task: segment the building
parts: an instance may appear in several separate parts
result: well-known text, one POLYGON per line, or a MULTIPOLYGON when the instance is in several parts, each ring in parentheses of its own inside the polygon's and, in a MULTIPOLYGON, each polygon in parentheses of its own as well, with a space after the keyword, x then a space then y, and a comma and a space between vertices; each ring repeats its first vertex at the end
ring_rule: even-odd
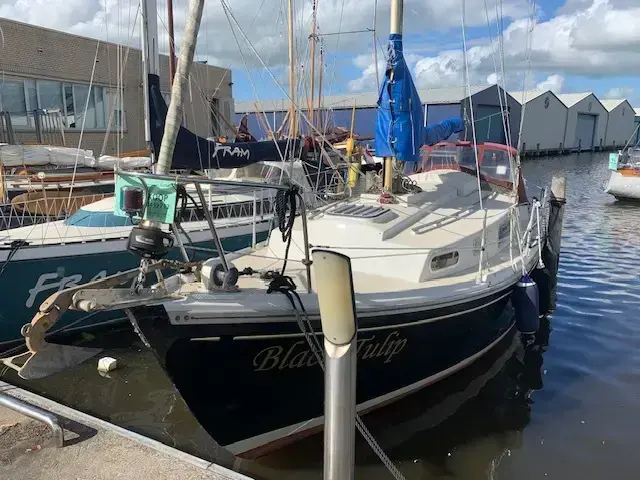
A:
POLYGON ((634 119, 634 133, 633 138, 635 139, 635 143, 637 146, 640 142, 640 107, 634 107, 635 116, 634 119))
POLYGON ((608 114, 608 112, 592 92, 585 92, 583 93, 570 93, 558 95, 558 98, 564 103, 568 110, 565 128, 564 141, 565 149, 581 151, 604 147, 604 144, 608 114))
POLYGON ((520 151, 526 154, 555 152, 563 150, 565 139, 565 127, 567 119, 568 109, 562 101, 550 90, 529 90, 531 91, 510 92, 511 96, 523 105, 524 115, 522 121, 520 151))
POLYGON ((635 113, 630 103, 625 99, 606 99, 600 101, 608 113, 608 119, 605 134, 605 147, 610 147, 617 148, 623 147, 630 141, 635 129, 634 119, 635 113))
MULTIPOLYGON (((469 90, 465 87, 454 87, 418 90, 425 112, 425 125, 437 123, 443 120, 454 117, 471 118, 472 108, 478 142, 489 141, 506 144, 506 140, 501 103, 506 97, 506 109, 508 113, 510 134, 513 145, 516 145, 520 118, 520 104, 497 85, 472 85, 469 90), (468 95, 470 89, 471 103, 468 95)), ((323 124, 350 128, 353 109, 355 105, 354 132, 361 137, 370 139, 374 137, 377 115, 378 93, 369 92, 343 95, 325 96, 322 100, 322 114, 315 113, 315 119, 322 118, 323 124)), ((248 129, 258 138, 265 138, 269 130, 274 131, 280 128, 288 110, 288 101, 280 99, 260 102, 248 101, 235 103, 236 123, 246 114, 248 118, 248 129)), ((306 134, 309 129, 304 122, 299 130, 306 134)), ((471 128, 467 128, 466 137, 472 139, 471 128)))
MULTIPOLYGON (((60 109, 65 127, 65 145, 76 146, 80 143, 80 133, 84 124, 81 147, 93 150, 95 155, 139 150, 145 147, 144 137, 141 51, 91 39, 0 18, 4 44, 0 56, 0 70, 3 74, 0 84, 0 110, 10 113, 17 143, 36 143, 36 139, 32 112, 37 109, 60 109), (122 71, 122 83, 118 82, 118 58, 126 59, 126 64, 122 71), (122 136, 112 133, 121 130, 122 136), (109 124, 111 133, 106 135, 109 124)), ((207 137, 226 134, 225 123, 217 112, 221 112, 228 119, 232 118, 233 110, 230 70, 194 62, 191 77, 191 103, 185 106, 185 125, 196 134, 207 137)), ((168 70, 168 56, 160 56, 161 89, 169 99, 168 70)))

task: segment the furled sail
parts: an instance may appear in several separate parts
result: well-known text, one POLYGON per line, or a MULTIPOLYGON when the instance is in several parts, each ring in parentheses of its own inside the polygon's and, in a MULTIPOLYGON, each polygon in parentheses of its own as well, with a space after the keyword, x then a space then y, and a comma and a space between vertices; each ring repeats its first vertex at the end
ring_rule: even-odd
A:
POLYGON ((424 143, 425 137, 423 108, 408 67, 403 56, 402 39, 402 34, 393 33, 389 35, 388 56, 388 61, 378 100, 377 121, 375 136, 375 147, 376 155, 382 157, 392 156, 401 161, 416 162, 420 160, 419 150, 424 143))
MULTIPOLYGON (((303 144, 300 140, 295 140, 248 142, 218 142, 201 137, 180 126, 176 141, 172 164, 172 169, 220 169, 237 168, 263 161, 280 161, 284 158, 289 158, 292 151, 296 158, 304 157, 303 144)), ((164 130, 164 123, 168 109, 160 90, 160 81, 158 76, 150 74, 149 79, 150 124, 151 138, 155 151, 159 152, 164 130)))

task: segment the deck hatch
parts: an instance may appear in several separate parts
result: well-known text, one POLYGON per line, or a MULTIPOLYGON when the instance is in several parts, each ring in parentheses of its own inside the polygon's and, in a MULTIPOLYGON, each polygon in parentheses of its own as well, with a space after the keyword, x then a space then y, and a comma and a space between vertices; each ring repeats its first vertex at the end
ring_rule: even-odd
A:
POLYGON ((372 219, 380 216, 389 211, 389 209, 385 207, 357 204, 347 204, 345 205, 340 205, 333 208, 327 212, 328 214, 338 216, 359 218, 372 219))

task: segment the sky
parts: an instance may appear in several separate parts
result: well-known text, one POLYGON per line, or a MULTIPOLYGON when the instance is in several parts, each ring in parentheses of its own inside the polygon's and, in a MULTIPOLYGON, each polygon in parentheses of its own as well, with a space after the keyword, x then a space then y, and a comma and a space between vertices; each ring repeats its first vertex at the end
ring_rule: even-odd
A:
MULTIPOLYGON (((404 0, 404 42, 405 56, 418 88, 466 85, 465 63, 470 84, 504 82, 508 90, 550 89, 557 93, 592 91, 601 98, 628 98, 635 107, 640 105, 640 0, 520 0, 404 0)), ((287 0, 206 0, 195 58, 232 69, 235 101, 284 98, 288 87, 287 0)), ((323 94, 376 91, 375 44, 378 56, 378 76, 383 73, 389 24, 389 0, 317 0, 317 22, 321 40, 315 50, 318 57, 321 46, 323 51, 323 94)), ((139 46, 137 0, 0 0, 0 16, 94 38, 139 46)), ((300 91, 308 84, 311 59, 309 51, 313 0, 294 0, 296 68, 300 91)), ((159 45, 162 52, 168 51, 168 36, 166 28, 166 0, 158 0, 159 45)), ((174 0, 176 39, 179 48, 185 21, 188 0, 174 0)))

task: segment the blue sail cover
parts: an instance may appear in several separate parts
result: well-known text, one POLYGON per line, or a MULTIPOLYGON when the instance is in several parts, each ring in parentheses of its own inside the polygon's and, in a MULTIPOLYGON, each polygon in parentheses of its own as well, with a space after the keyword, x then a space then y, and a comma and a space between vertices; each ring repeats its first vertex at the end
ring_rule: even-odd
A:
MULTIPOLYGON (((293 148, 295 156, 304 160, 306 151, 301 140, 295 140, 247 142, 224 143, 206 139, 198 136, 181 126, 178 133, 172 161, 172 169, 188 169, 192 170, 237 168, 263 161, 282 161, 281 153, 286 159, 293 148)), ((164 125, 168 109, 160 90, 160 81, 157 75, 149 74, 149 86, 150 120, 151 139, 156 153, 160 151, 161 142, 164 132, 164 125)))
POLYGON ((424 143, 425 135, 422 104, 403 55, 401 34, 390 34, 389 38, 387 67, 378 100, 377 120, 374 145, 376 156, 393 156, 402 161, 411 162, 416 162, 420 160, 419 149, 424 143))
POLYGON ((425 127, 425 137, 424 144, 430 146, 447 139, 453 134, 464 131, 465 128, 464 119, 457 117, 442 121, 436 124, 425 127))

